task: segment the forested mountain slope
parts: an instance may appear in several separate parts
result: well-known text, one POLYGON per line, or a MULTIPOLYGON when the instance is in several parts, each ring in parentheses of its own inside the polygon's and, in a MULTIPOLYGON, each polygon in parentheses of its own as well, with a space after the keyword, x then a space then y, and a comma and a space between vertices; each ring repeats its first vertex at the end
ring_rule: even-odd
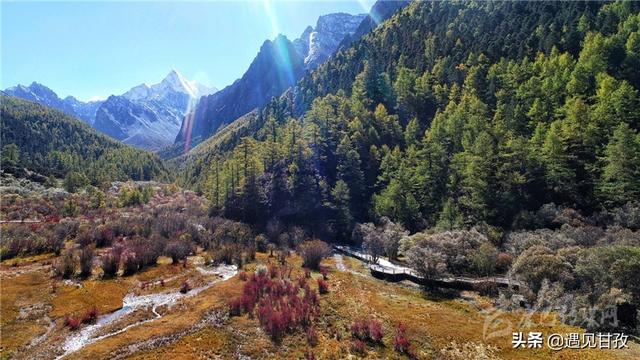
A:
POLYGON ((5 170, 12 168, 26 168, 46 176, 51 175, 63 178, 69 171, 86 176, 87 180, 94 184, 101 184, 108 181, 132 179, 137 180, 147 180, 164 177, 168 175, 164 166, 157 156, 145 151, 134 149, 98 133, 88 125, 59 111, 31 102, 3 95, 0 97, 1 121, 2 165, 5 170))
POLYGON ((640 199, 639 79, 640 17, 637 3, 441 2, 414 2, 348 49, 342 51, 300 82, 299 86, 265 108, 259 116, 265 124, 252 135, 241 140, 235 150, 198 157, 186 165, 183 182, 211 196, 214 209, 232 217, 262 225, 273 219, 302 224, 318 232, 347 238, 354 222, 386 216, 413 230, 429 227, 458 228, 483 223, 507 228, 527 225, 527 214, 551 202, 590 213, 640 199))

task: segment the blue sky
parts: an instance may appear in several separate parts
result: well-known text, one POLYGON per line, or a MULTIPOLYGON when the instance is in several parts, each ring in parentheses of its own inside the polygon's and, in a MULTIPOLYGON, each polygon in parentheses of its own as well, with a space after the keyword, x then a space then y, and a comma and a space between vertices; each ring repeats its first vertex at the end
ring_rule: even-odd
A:
POLYGON ((291 39, 297 38, 308 25, 315 25, 318 16, 334 12, 366 13, 372 5, 374 0, 346 1, 240 1, 172 2, 10 2, 4 0, 0 3, 1 21, 1 88, 37 81, 51 88, 62 97, 73 95, 82 100, 106 97, 111 94, 119 94, 138 84, 145 82, 149 84, 159 82, 173 67, 188 78, 221 88, 232 83, 243 74, 265 39, 273 39, 279 32, 291 39))

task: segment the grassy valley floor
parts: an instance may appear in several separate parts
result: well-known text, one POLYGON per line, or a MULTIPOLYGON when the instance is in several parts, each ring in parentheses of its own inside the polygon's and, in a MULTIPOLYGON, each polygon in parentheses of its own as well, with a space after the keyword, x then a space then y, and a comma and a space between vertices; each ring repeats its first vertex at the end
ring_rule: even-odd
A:
MULTIPOLYGON (((130 325, 126 331, 98 340, 66 355, 70 359, 108 359, 117 358, 150 359, 164 358, 187 359, 217 358, 298 359, 313 355, 317 359, 368 358, 407 358, 394 350, 393 340, 398 322, 403 322, 416 357, 423 359, 636 359, 640 357, 640 347, 633 342, 627 350, 566 350, 557 352, 549 350, 513 349, 511 345, 511 332, 541 331, 545 334, 577 332, 582 330, 560 324, 551 314, 516 312, 500 312, 492 307, 489 299, 465 292, 456 297, 426 292, 408 284, 393 284, 372 278, 363 264, 353 259, 336 256, 323 261, 328 270, 329 293, 320 296, 321 313, 314 325, 318 335, 317 345, 310 346, 303 332, 286 335, 280 344, 275 344, 263 330, 257 319, 247 316, 229 317, 227 303, 242 293, 243 282, 238 275, 214 285, 193 296, 185 296, 170 306, 158 306, 159 319, 150 309, 139 309, 100 329, 96 336, 113 333, 130 325), (373 317, 381 322, 384 332, 383 345, 367 344, 363 352, 355 350, 349 329, 355 320, 373 317)), ((31 258, 7 260, 1 264, 2 284, 2 357, 19 359, 50 358, 64 354, 62 347, 73 332, 63 325, 67 315, 79 315, 95 304, 103 317, 121 308, 126 294, 178 293, 180 285, 186 279, 194 289, 216 277, 202 270, 199 256, 191 257, 187 266, 170 264, 165 258, 156 266, 131 276, 107 280, 91 280, 75 282, 52 279, 49 272, 52 258, 46 255, 31 258)), ((300 258, 293 254, 286 260, 293 270, 292 278, 304 275, 300 258)), ((276 259, 259 253, 256 262, 245 266, 245 271, 253 271, 258 264, 276 264, 276 259)), ((320 273, 312 273, 313 278, 321 277, 320 273)))

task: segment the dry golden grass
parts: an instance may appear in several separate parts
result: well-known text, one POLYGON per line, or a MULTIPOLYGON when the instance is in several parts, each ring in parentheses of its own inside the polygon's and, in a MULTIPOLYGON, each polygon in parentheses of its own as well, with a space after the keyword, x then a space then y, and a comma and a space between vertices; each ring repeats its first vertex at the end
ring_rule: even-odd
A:
MULTIPOLYGON (((426 293, 416 287, 389 283, 371 278, 366 269, 359 261, 345 258, 344 262, 348 269, 357 273, 337 271, 332 257, 323 262, 329 269, 329 293, 321 296, 321 315, 314 326, 318 334, 318 345, 310 347, 304 334, 287 335, 280 344, 274 344, 261 328, 257 319, 244 316, 223 319, 221 323, 194 330, 194 326, 214 310, 225 314, 227 301, 241 295, 243 283, 238 277, 217 284, 195 296, 184 299, 169 309, 161 307, 162 318, 132 328, 125 332, 93 343, 68 357, 72 359, 109 359, 115 354, 128 355, 133 359, 171 359, 236 358, 238 354, 261 359, 302 359, 309 350, 318 359, 343 359, 355 354, 352 349, 349 327, 356 319, 372 316, 382 322, 385 333, 384 346, 367 346, 366 353, 356 357, 374 359, 403 357, 394 351, 392 343, 398 320, 405 324, 408 336, 419 358, 426 359, 460 358, 475 359, 479 350, 495 347, 492 357, 506 359, 640 359, 638 346, 634 344, 629 351, 582 351, 516 350, 511 348, 511 331, 541 331, 547 334, 554 332, 565 333, 580 330, 557 323, 552 314, 536 314, 528 319, 525 312, 493 312, 490 301, 467 292, 464 296, 472 301, 426 293), (129 346, 160 338, 172 339, 160 347, 144 346, 130 355, 129 346), (505 330, 498 336, 485 338, 487 323, 490 330, 505 330), (441 349, 449 349, 448 354, 458 354, 445 356, 441 349)), ((196 284, 206 281, 191 265, 186 267, 164 263, 129 277, 106 280, 85 280, 80 287, 55 280, 58 289, 52 293, 52 279, 44 271, 32 271, 3 279, 1 303, 2 357, 6 357, 46 331, 46 324, 35 320, 19 319, 20 309, 37 304, 48 306, 47 315, 57 321, 54 341, 61 342, 70 331, 62 327, 62 319, 68 315, 79 315, 91 306, 97 305, 102 314, 121 308, 123 296, 129 292, 142 293, 161 291, 175 291, 184 278, 196 284), (163 288, 158 286, 142 289, 141 284, 172 278, 163 288)), ((303 274, 300 257, 291 256, 288 260, 295 278, 303 274)), ((265 254, 258 254, 256 262, 245 266, 245 271, 254 271, 258 263, 277 263, 265 254)), ((152 317, 151 312, 139 312, 134 316, 138 320, 152 317)), ((15 269, 3 267, 3 273, 15 269)))
POLYGON ((31 306, 35 305, 45 307, 50 297, 49 292, 50 281, 45 274, 38 272, 29 272, 24 274, 9 278, 3 276, 0 282, 0 332, 1 336, 0 347, 0 356, 3 358, 9 357, 16 349, 26 345, 35 337, 40 335, 46 331, 47 324, 36 319, 32 319, 27 313, 25 319, 19 319, 20 313, 20 309, 27 309, 31 306))
MULTIPOLYGON (((465 354, 466 359, 474 359, 479 347, 496 347, 494 357, 508 359, 603 359, 622 358, 639 355, 637 347, 631 351, 581 351, 569 350, 558 352, 546 350, 515 350, 511 348, 511 332, 485 342, 483 335, 486 317, 479 309, 462 300, 456 299, 435 300, 418 289, 388 283, 354 274, 334 271, 329 275, 330 293, 322 296, 322 314, 316 326, 319 337, 318 346, 310 347, 302 334, 287 336, 280 345, 274 345, 260 328, 256 319, 251 319, 246 315, 229 319, 224 326, 214 329, 206 329, 184 337, 167 346, 135 354, 132 359, 179 358, 205 358, 211 356, 233 359, 238 352, 253 358, 282 359, 302 359, 308 349, 319 359, 342 359, 352 355, 371 359, 392 358, 404 358, 393 350, 392 342, 397 321, 402 321, 407 328, 407 334, 420 358, 431 359, 446 358, 440 349, 453 348, 456 354, 465 354), (349 327, 357 318, 372 316, 381 321, 385 331, 384 346, 367 346, 367 353, 363 356, 352 353, 349 327), (334 336, 336 332, 340 333, 340 341, 334 336)), ((542 331, 548 334, 554 332, 566 333, 580 330, 557 323, 552 315, 536 314, 519 331, 542 331)), ((500 313, 502 324, 515 323, 522 318, 523 313, 500 313)), ((296 276, 301 274, 299 258, 293 257, 288 260, 294 268, 296 276)), ((362 266, 356 261, 345 259, 346 266, 358 271, 362 266)), ((333 259, 327 259, 325 264, 334 268, 333 259)), ((479 298, 479 306, 486 307, 487 301, 479 298)), ((263 256, 257 260, 261 262, 267 260, 263 256)))

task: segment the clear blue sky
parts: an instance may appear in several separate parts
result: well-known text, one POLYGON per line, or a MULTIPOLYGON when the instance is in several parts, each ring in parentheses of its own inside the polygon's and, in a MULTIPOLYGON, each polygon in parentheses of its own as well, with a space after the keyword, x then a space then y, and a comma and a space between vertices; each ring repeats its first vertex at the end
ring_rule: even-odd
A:
POLYGON ((333 12, 366 13, 372 5, 374 0, 346 1, 234 1, 186 2, 9 2, 1 0, 1 88, 37 81, 51 88, 61 96, 73 95, 82 100, 106 97, 111 94, 119 94, 140 83, 157 83, 174 67, 189 79, 222 88, 239 78, 247 68, 264 40, 274 38, 279 32, 291 39, 297 38, 308 25, 314 25, 319 16, 333 12))

